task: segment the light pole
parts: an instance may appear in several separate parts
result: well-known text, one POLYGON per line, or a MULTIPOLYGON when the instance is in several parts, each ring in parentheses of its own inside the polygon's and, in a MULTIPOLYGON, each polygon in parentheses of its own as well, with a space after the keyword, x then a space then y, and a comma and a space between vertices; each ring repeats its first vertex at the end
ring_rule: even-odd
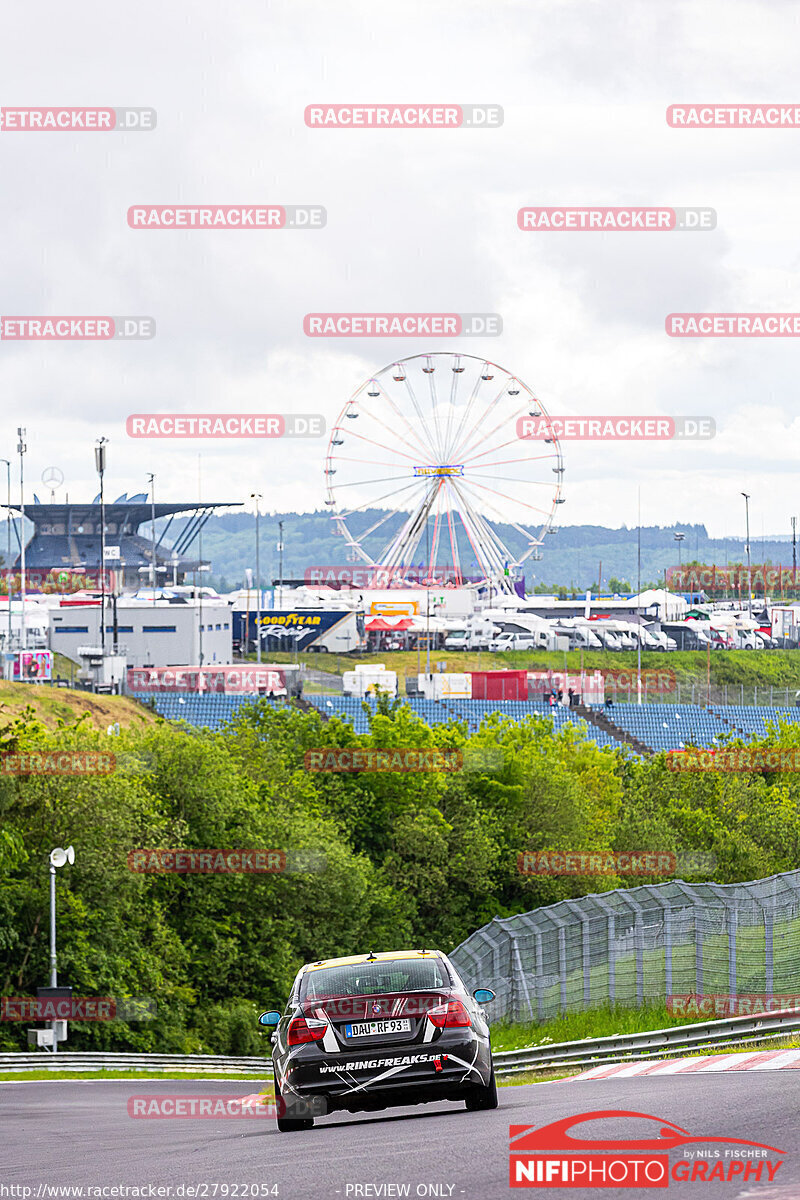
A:
POLYGON ((745 498, 746 516, 746 549, 748 573, 748 614, 751 619, 752 616, 752 588, 751 565, 750 537, 749 528, 749 503, 750 495, 743 492, 740 494, 745 498))
POLYGON ((283 550, 284 546, 283 539, 283 522, 279 520, 279 541, 277 547, 279 554, 279 595, 278 606, 282 608, 283 596, 283 550))
POLYGON ((679 587, 683 588, 683 583, 681 569, 681 547, 682 543, 685 539, 685 534, 681 532, 674 532, 674 540, 677 544, 678 550, 679 584, 679 587))
POLYGON ((245 568, 246 600, 246 620, 244 626, 244 642, 243 647, 240 642, 240 657, 246 658, 248 652, 249 640, 250 593, 253 585, 253 570, 250 568, 245 568))
MULTIPOLYGON (((203 594, 202 577, 199 593, 196 584, 197 575, 195 572, 194 576, 195 584, 195 599, 198 605, 199 641, 199 665, 201 669, 204 661, 203 646, 203 594)), ((201 520, 199 529, 198 548, 198 571, 202 574, 203 570, 202 551, 202 539, 203 523, 201 520)), ((202 457, 198 453, 198 504, 202 499, 202 457)))
POLYGON ((21 617, 20 648, 24 651, 27 647, 25 612, 26 594, 25 565, 25 539, 24 522, 25 518, 24 497, 24 457, 27 447, 24 441, 25 433, 25 428, 19 426, 17 431, 19 439, 17 449, 20 462, 20 501, 21 521, 20 525, 21 567, 21 617))
POLYGON ((100 554, 101 606, 100 620, 101 650, 104 656, 105 650, 105 523, 104 500, 104 475, 106 463, 106 450, 107 438, 102 437, 96 441, 95 450, 95 463, 100 482, 100 541, 101 545, 100 554))
POLYGON ((638 523, 637 546, 637 700, 638 706, 642 704, 641 654, 642 642, 641 607, 641 487, 638 491, 638 523))
MULTIPOLYGON (((75 860, 75 853, 72 845, 65 850, 59 847, 52 850, 49 857, 50 869, 50 988, 57 988, 56 921, 56 896, 55 887, 56 869, 62 867, 67 863, 73 864, 75 860)), ((56 1037, 57 1023, 54 1019, 52 1023, 53 1037, 53 1053, 57 1053, 57 1044, 56 1037)))
POLYGON ((10 560, 11 556, 11 508, 10 504, 11 494, 11 461, 0 459, 7 467, 7 551, 6 560, 8 615, 8 629, 6 653, 11 653, 12 635, 12 577, 10 560))
POLYGON ((155 605, 156 595, 156 559, 155 526, 155 500, 154 485, 155 475, 150 472, 147 477, 150 485, 151 497, 151 538, 152 542, 151 561, 151 584, 153 591, 153 602, 155 605))
POLYGON ((255 500, 256 506, 256 575, 257 597, 256 634, 256 644, 257 662, 261 664, 261 620, 262 612, 261 589, 260 556, 260 510, 259 505, 262 495, 258 493, 252 493, 250 498, 255 500))

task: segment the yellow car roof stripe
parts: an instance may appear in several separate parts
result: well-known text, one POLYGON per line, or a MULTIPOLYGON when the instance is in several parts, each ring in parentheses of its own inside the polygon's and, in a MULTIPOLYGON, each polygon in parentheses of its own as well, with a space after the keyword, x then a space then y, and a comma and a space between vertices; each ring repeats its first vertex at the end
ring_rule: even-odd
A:
POLYGON ((401 959, 413 959, 433 957, 439 957, 439 952, 435 950, 411 950, 409 951, 387 952, 378 953, 373 956, 364 955, 336 958, 306 965, 302 970, 307 971, 320 970, 336 966, 353 965, 359 965, 369 961, 385 961, 401 959))

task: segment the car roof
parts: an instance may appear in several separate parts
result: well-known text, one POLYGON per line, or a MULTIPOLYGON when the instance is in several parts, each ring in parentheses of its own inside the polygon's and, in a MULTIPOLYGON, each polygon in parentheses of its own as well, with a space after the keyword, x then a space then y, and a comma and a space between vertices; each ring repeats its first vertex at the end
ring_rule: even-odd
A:
POLYGON ((301 973, 338 966, 353 965, 359 965, 369 962, 383 962, 402 959, 442 958, 441 952, 437 950, 406 950, 391 952, 380 952, 376 954, 368 954, 328 959, 306 964, 301 968, 301 973))

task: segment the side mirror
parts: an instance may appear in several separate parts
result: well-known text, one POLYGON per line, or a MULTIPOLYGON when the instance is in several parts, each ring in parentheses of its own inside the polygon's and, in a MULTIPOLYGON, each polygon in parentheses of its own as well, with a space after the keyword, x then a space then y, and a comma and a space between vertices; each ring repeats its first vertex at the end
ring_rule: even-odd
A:
POLYGON ((263 1026, 272 1027, 276 1026, 281 1021, 281 1014, 276 1011, 272 1010, 261 1014, 258 1019, 258 1023, 263 1026))
POLYGON ((473 996, 478 1003, 481 1004, 489 1003, 495 999, 495 993, 489 989, 477 989, 473 994, 473 996))

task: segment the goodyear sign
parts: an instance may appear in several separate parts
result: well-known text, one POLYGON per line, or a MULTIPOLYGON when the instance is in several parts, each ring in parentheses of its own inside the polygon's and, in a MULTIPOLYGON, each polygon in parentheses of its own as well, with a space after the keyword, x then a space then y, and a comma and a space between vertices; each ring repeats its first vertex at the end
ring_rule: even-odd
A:
POLYGON ((340 621, 353 614, 348 610, 262 610, 259 624, 257 611, 233 612, 233 640, 243 640, 246 636, 249 641, 255 642, 257 636, 257 622, 262 638, 262 645, 275 651, 284 649, 291 652, 296 646, 300 651, 309 648, 319 636, 329 631, 340 621))

